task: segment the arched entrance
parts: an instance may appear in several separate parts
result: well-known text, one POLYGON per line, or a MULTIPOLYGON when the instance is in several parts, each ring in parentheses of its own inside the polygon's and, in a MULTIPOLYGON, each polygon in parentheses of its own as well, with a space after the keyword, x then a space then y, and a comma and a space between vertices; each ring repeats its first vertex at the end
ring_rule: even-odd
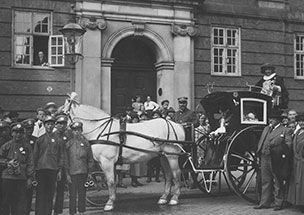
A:
POLYGON ((114 60, 111 72, 111 114, 124 113, 127 106, 131 106, 132 100, 136 95, 141 95, 143 103, 147 95, 150 95, 153 100, 156 100, 157 76, 155 67, 156 59, 154 52, 149 45, 144 39, 137 37, 128 37, 121 40, 115 47, 111 56, 114 60))

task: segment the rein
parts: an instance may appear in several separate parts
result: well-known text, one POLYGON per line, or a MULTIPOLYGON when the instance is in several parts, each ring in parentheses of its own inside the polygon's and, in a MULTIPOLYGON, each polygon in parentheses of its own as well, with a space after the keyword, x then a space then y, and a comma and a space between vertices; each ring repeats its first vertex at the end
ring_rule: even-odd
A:
MULTIPOLYGON (((123 145, 123 147, 134 150, 146 153, 154 153, 160 155, 175 155, 179 156, 187 154, 188 155, 190 154, 185 152, 177 153, 172 152, 156 151, 148 150, 139 148, 126 145, 123 145)), ((106 140, 89 140, 90 144, 99 144, 115 146, 120 147, 121 144, 112 141, 106 140)))
POLYGON ((165 143, 166 142, 170 143, 187 144, 194 144, 193 141, 189 141, 173 140, 169 140, 160 138, 156 138, 151 136, 145 135, 137 132, 129 131, 114 131, 116 132, 112 132, 105 134, 104 134, 99 137, 103 137, 112 135, 121 134, 121 133, 129 135, 137 136, 154 142, 161 142, 165 143))

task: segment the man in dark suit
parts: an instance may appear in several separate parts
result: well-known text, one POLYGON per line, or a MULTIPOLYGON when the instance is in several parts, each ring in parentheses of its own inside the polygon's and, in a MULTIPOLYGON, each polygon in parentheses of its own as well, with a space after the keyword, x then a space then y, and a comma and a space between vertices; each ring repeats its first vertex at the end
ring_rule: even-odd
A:
POLYGON ((261 177, 262 189, 261 198, 260 202, 258 206, 254 207, 254 209, 262 209, 270 207, 273 199, 275 204, 274 210, 281 210, 284 198, 284 185, 282 181, 278 176, 277 172, 274 171, 276 164, 272 162, 273 153, 275 153, 272 149, 277 147, 277 146, 285 144, 290 147, 292 143, 292 131, 288 128, 284 127, 281 123, 281 111, 277 110, 273 110, 270 114, 269 119, 269 126, 266 126, 262 134, 258 144, 257 154, 260 155, 261 177))

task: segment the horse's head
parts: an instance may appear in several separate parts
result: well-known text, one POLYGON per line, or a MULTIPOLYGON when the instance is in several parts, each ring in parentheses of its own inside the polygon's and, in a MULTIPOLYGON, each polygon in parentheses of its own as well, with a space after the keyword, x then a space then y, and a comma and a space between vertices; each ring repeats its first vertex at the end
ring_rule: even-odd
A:
POLYGON ((64 113, 68 115, 69 114, 72 107, 80 104, 79 101, 79 100, 78 96, 76 92, 72 92, 71 94, 68 94, 68 98, 65 100, 65 104, 63 105, 62 110, 64 113))

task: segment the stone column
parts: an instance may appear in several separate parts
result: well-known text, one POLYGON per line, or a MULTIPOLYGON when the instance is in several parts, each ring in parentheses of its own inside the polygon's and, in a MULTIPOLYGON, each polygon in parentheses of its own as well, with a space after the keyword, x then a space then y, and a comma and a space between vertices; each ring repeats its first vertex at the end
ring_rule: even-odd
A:
POLYGON ((101 62, 101 104, 101 109, 105 111, 106 113, 111 114, 111 69, 114 59, 112 58, 108 58, 110 59, 102 59, 101 62))
POLYGON ((173 106, 174 104, 175 97, 174 96, 175 85, 174 80, 174 63, 172 62, 161 62, 156 65, 157 77, 157 101, 161 102, 161 101, 166 99, 170 101, 170 106, 173 106))
POLYGON ((174 52, 175 68, 174 83, 174 96, 175 98, 174 103, 175 108, 178 106, 177 102, 177 98, 182 96, 186 96, 189 100, 188 105, 190 109, 194 109, 194 60, 193 56, 194 50, 193 41, 191 37, 196 35, 197 31, 195 27, 191 26, 177 25, 172 25, 172 33, 174 36, 173 40, 174 52))
POLYGON ((101 35, 102 31, 106 28, 105 20, 101 18, 97 19, 94 15, 89 18, 82 18, 80 21, 81 26, 87 30, 83 38, 83 58, 81 62, 76 66, 76 91, 79 96, 82 103, 88 105, 94 106, 100 108, 101 106, 101 60, 101 35))

